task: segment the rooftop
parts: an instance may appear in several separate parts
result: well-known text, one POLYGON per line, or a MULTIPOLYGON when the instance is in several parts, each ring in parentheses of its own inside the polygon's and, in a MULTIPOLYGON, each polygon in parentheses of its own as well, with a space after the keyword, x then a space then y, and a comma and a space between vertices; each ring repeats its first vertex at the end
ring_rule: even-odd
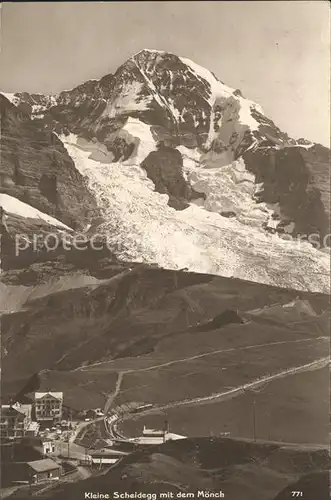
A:
POLYGON ((153 444, 161 444, 164 442, 164 438, 159 436, 155 437, 150 437, 143 436, 135 438, 134 442, 138 444, 144 445, 153 444))
POLYGON ((55 462, 54 460, 50 459, 44 459, 35 461, 30 462, 26 462, 31 468, 37 472, 42 472, 56 469, 60 468, 60 465, 55 462))
POLYGON ((186 439, 186 437, 184 436, 172 433, 166 433, 162 435, 145 435, 135 438, 134 441, 135 443, 143 445, 156 444, 161 444, 165 441, 184 439, 186 439))
POLYGON ((46 396, 47 395, 53 396, 55 398, 61 400, 63 400, 63 392, 54 392, 51 391, 47 392, 35 392, 34 396, 36 400, 37 399, 40 399, 46 396))
POLYGON ((16 403, 14 406, 15 409, 21 413, 23 413, 26 417, 31 418, 32 406, 31 404, 24 404, 16 403))
POLYGON ((168 441, 168 440, 172 440, 187 439, 187 438, 188 437, 184 436, 178 434, 172 433, 166 433, 165 439, 168 441))
POLYGON ((150 429, 149 429, 145 427, 143 429, 143 433, 144 437, 145 435, 162 436, 166 433, 165 432, 164 430, 150 429))
POLYGON ((1 408, 1 415, 4 416, 15 416, 24 419, 24 412, 20 411, 14 407, 9 405, 2 405, 1 408))
POLYGON ((120 451, 120 450, 106 448, 102 448, 104 449, 94 450, 89 452, 89 455, 93 456, 97 456, 104 455, 102 456, 117 455, 127 455, 127 452, 120 451))
POLYGON ((33 421, 31 422, 30 422, 27 430, 32 431, 37 430, 39 429, 39 425, 38 422, 33 421))
POLYGON ((32 409, 32 405, 30 404, 26 404, 14 403, 16 404, 8 405, 2 405, 1 408, 3 410, 7 410, 11 408, 19 412, 28 416, 31 414, 32 409))

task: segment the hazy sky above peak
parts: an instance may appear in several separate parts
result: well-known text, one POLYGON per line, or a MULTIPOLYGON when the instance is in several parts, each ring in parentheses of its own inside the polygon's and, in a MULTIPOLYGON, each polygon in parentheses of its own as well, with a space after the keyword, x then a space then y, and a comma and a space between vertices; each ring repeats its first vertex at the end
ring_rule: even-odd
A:
POLYGON ((272 1, 118 2, 57 2, 2 3, 1 15, 0 91, 8 92, 26 91, 30 92, 53 93, 70 88, 92 78, 99 78, 113 71, 133 54, 144 48, 165 50, 190 59, 214 72, 218 78, 233 87, 240 88, 245 96, 258 102, 279 127, 294 137, 304 137, 329 146, 330 102, 330 7, 328 1, 288 1, 272 1))

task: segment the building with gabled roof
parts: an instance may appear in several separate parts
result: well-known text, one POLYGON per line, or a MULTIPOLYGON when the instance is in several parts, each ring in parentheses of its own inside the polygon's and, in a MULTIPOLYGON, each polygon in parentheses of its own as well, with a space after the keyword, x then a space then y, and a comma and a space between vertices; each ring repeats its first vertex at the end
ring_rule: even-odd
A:
POLYGON ((104 448, 102 449, 94 450, 89 452, 88 456, 88 460, 91 464, 100 465, 98 466, 113 464, 117 463, 118 461, 128 455, 128 452, 121 451, 117 449, 104 448))
POLYGON ((25 405, 17 403, 10 405, 1 405, 0 424, 0 436, 3 438, 8 438, 12 439, 24 437, 31 422, 32 405, 25 405))
POLYGON ((165 428, 161 430, 157 429, 149 429, 144 426, 143 431, 143 435, 134 439, 134 443, 142 445, 150 445, 161 444, 171 440, 187 439, 185 438, 187 437, 169 432, 169 427, 167 421, 165 427, 165 428))
POLYGON ((62 418, 63 398, 63 392, 34 392, 35 411, 36 419, 39 422, 49 423, 51 426, 53 423, 60 422, 62 418))
POLYGON ((31 483, 38 483, 49 480, 59 480, 61 473, 61 467, 58 463, 51 459, 47 458, 48 459, 36 460, 38 461, 27 462, 29 478, 31 483))
POLYGON ((59 392, 49 391, 47 392, 35 392, 34 395, 35 399, 39 399, 42 398, 47 395, 50 395, 58 399, 64 400, 63 399, 63 392, 59 392))

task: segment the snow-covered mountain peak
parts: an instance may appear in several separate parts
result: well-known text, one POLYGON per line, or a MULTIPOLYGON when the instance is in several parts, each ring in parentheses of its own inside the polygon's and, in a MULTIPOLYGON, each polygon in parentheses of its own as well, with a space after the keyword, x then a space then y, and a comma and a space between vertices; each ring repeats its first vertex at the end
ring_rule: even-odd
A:
POLYGON ((145 48, 140 50, 131 56, 131 58, 133 58, 138 55, 142 53, 144 53, 149 54, 147 53, 154 54, 164 54, 167 52, 162 50, 156 49, 145 48))
MULTIPOLYGON (((326 256, 307 242, 301 247, 294 242, 285 246, 280 235, 316 234, 320 241, 327 236, 329 215, 328 150, 303 140, 295 141, 277 127, 257 103, 245 98, 238 89, 227 86, 210 71, 190 60, 165 51, 145 49, 135 54, 122 64, 114 74, 109 74, 98 80, 90 80, 55 96, 22 93, 7 96, 9 100, 33 119, 34 129, 29 125, 23 134, 56 133, 65 146, 69 159, 80 175, 79 182, 85 197, 87 188, 104 220, 98 230, 110 236, 119 258, 154 262, 169 268, 187 267, 191 270, 227 275, 287 286, 325 290, 328 279, 326 256), (291 262, 306 266, 307 277, 303 277, 291 266, 291 262), (280 280, 281 269, 287 270, 280 280)), ((52 206, 52 213, 72 227, 71 219, 62 218, 65 205, 57 206, 56 181, 45 172, 41 186, 52 198, 49 206, 42 193, 36 161, 12 161, 9 154, 5 173, 6 193, 16 197, 18 192, 29 198, 31 205, 47 214, 45 207, 52 206), (30 176, 33 169, 34 183, 32 191, 23 186, 17 187, 17 182, 30 176), (36 203, 36 187, 41 193, 36 203)), ((64 163, 60 160, 52 170, 53 177, 58 167, 58 185, 73 187, 75 180, 64 175, 64 163)), ((92 221, 82 216, 79 222, 87 227, 92 221)), ((70 207, 70 213, 76 217, 74 202, 70 207)), ((9 135, 17 133, 10 123, 9 135)), ((67 189, 65 204, 71 202, 67 189)), ((53 165, 53 159, 47 154, 47 162, 53 165)))

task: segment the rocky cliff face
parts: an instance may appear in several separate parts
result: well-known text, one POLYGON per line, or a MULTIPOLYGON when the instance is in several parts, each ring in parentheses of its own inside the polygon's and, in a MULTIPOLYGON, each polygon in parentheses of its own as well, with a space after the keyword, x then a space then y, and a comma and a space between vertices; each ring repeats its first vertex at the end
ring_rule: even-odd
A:
MULTIPOLYGON (((43 130, 32 121, 27 114, 17 108, 0 94, 1 128, 1 148, 0 185, 1 192, 33 207, 44 213, 51 215, 73 228, 78 228, 84 225, 92 213, 97 211, 97 206, 91 193, 87 190, 85 181, 76 168, 59 138, 50 131, 43 130)), ((0 201, 4 204, 5 198, 0 201)))
POLYGON ((178 210, 187 208, 190 201, 197 199, 205 199, 205 195, 194 190, 186 180, 183 174, 183 161, 181 153, 175 148, 169 147, 161 143, 158 147, 156 151, 152 151, 144 160, 141 165, 146 172, 149 179, 151 179, 157 192, 163 194, 167 194, 169 197, 168 205, 178 210))
POLYGON ((18 109, 10 108, 11 115, 29 113, 32 121, 22 120, 18 129, 5 124, 9 138, 4 140, 5 165, 2 175, 2 192, 9 193, 47 213, 55 215, 71 227, 79 227, 97 207, 103 217, 93 229, 106 236, 119 259, 142 261, 170 268, 188 267, 191 271, 207 272, 297 288, 324 290, 328 288, 328 256, 319 250, 327 240, 329 221, 329 191, 328 150, 303 139, 296 141, 280 130, 264 113, 259 105, 243 97, 239 90, 228 87, 209 71, 188 60, 166 52, 143 50, 129 59, 112 75, 90 81, 54 96, 20 93, 7 96, 18 109), (297 238, 302 233, 315 236, 303 245, 297 238), (24 163, 27 151, 39 161, 24 163), (30 140, 28 149, 23 139, 27 136, 30 140))
POLYGON ((308 235, 316 235, 312 242, 316 246, 322 245, 324 238, 326 244, 330 246, 327 236, 329 232, 330 222, 330 202, 329 177, 330 151, 325 147, 316 144, 308 148, 297 146, 290 146, 282 148, 271 147, 248 152, 243 155, 247 169, 255 175, 256 181, 262 188, 255 194, 257 202, 265 202, 274 208, 273 219, 275 223, 272 229, 279 233, 283 233, 287 230, 296 236, 300 234, 306 239, 308 235))

